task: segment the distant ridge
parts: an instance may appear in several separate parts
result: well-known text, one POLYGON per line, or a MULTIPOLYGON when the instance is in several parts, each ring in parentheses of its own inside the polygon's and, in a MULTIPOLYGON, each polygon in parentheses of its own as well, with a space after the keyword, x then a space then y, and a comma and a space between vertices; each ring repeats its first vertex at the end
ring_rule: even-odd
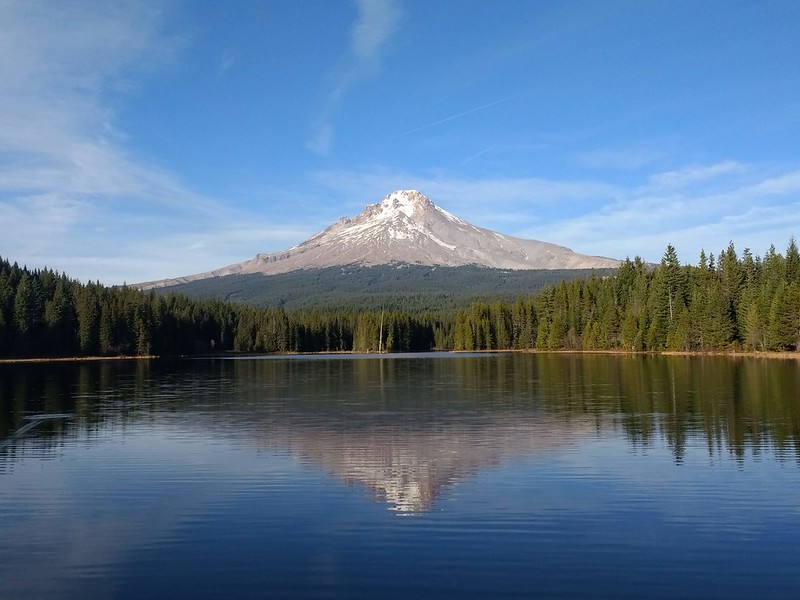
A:
POLYGON ((207 272, 175 278, 141 283, 134 286, 143 289, 168 287, 211 278, 239 274, 260 274, 271 275, 301 270, 352 265, 370 266, 400 263, 404 264, 434 266, 462 266, 473 265, 499 269, 534 270, 606 269, 619 267, 620 260, 579 254, 565 247, 550 243, 513 237, 475 226, 440 208, 417 190, 399 190, 387 195, 381 202, 367 206, 360 214, 352 218, 344 218, 305 241, 284 251, 258 255, 253 259, 207 272))

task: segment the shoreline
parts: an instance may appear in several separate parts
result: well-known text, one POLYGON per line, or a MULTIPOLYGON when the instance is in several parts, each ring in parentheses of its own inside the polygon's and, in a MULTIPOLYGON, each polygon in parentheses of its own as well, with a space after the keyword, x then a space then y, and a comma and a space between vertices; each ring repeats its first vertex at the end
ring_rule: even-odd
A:
POLYGON ((54 357, 22 358, 4 358, 0 359, 0 364, 40 363, 57 362, 90 362, 113 361, 136 360, 143 360, 158 359, 162 357, 155 355, 129 356, 125 355, 123 356, 98 356, 76 357, 54 357))
MULTIPOLYGON (((509 353, 592 355, 637 356, 667 356, 700 357, 755 358, 789 360, 800 360, 800 352, 796 351, 777 352, 773 351, 638 351, 612 350, 549 350, 527 349, 510 349, 484 350, 433 350, 429 352, 444 352, 455 354, 468 354, 481 353, 492 354, 509 353)), ((139 360, 167 360, 229 358, 234 357, 241 358, 263 356, 329 355, 366 354, 381 355, 377 353, 367 353, 348 351, 337 351, 333 352, 310 352, 306 353, 288 352, 262 353, 237 353, 167 356, 153 355, 131 356, 44 357, 22 358, 0 358, 0 364, 26 364, 49 363, 120 361, 139 360)), ((424 355, 428 352, 411 353, 424 355)))

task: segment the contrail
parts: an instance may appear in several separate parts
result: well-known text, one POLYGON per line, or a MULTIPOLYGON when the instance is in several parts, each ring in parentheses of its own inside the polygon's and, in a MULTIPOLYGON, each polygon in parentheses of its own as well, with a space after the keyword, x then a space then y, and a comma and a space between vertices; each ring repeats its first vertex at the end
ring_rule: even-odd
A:
POLYGON ((495 144, 484 149, 468 157, 460 162, 457 166, 458 169, 463 166, 480 156, 495 149, 499 144, 495 144))
POLYGON ((439 125, 482 110, 511 100, 527 93, 527 92, 522 92, 494 101, 465 111, 428 124, 417 127, 399 134, 391 138, 390 141, 424 130, 434 127, 439 125))

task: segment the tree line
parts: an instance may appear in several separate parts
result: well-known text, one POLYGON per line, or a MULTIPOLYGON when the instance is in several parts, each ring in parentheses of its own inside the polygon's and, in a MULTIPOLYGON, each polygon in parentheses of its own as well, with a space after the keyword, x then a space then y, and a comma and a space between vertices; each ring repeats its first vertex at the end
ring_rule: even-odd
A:
POLYGON ((305 310, 287 311, 280 307, 258 307, 216 300, 192 300, 181 294, 161 295, 125 287, 109 287, 93 282, 84 284, 49 269, 31 270, 0 258, 0 357, 195 355, 222 352, 256 353, 260 352, 403 351, 430 351, 435 345, 436 320, 424 314, 412 314, 405 311, 361 311, 353 307, 330 310, 305 310))
POLYGON ((668 246, 659 265, 651 266, 638 259, 625 261, 614 277, 592 277, 581 281, 561 282, 528 299, 520 299, 513 303, 476 303, 455 315, 453 347, 458 350, 497 349, 544 349, 650 351, 770 350, 775 351, 800 350, 800 254, 792 237, 784 256, 771 247, 763 258, 755 256, 746 248, 739 258, 732 242, 717 258, 702 252, 697 265, 681 265, 673 246, 668 246))
POLYGON ((382 310, 345 306, 339 308, 287 310, 279 306, 259 307, 217 300, 192 300, 180 294, 161 295, 125 287, 109 287, 93 282, 85 284, 49 269, 31 270, 0 258, 0 357, 195 355, 219 352, 397 352, 439 350, 560 349, 646 351, 669 350, 701 351, 733 349, 786 351, 800 349, 800 254, 792 238, 784 256, 771 247, 762 259, 746 249, 739 258, 732 243, 717 258, 702 253, 698 265, 680 265, 675 249, 669 245, 659 265, 649 265, 638 258, 625 261, 615 275, 595 275, 583 280, 562 281, 531 296, 513 301, 475 302, 465 309, 432 311, 382 310))

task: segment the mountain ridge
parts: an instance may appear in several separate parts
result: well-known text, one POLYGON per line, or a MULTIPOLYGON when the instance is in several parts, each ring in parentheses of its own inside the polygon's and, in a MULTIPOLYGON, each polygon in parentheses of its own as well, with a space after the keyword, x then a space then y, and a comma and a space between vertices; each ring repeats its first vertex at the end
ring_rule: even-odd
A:
POLYGON ((387 195, 381 202, 368 205, 356 217, 343 217, 329 227, 298 244, 280 252, 258 254, 253 259, 198 274, 135 284, 140 289, 169 287, 203 279, 230 275, 258 273, 272 275, 300 270, 352 265, 370 266, 392 264, 404 264, 452 267, 474 265, 498 269, 529 270, 609 269, 619 266, 620 260, 579 254, 565 247, 550 243, 513 237, 475 226, 437 206, 417 190, 398 190, 387 195))

